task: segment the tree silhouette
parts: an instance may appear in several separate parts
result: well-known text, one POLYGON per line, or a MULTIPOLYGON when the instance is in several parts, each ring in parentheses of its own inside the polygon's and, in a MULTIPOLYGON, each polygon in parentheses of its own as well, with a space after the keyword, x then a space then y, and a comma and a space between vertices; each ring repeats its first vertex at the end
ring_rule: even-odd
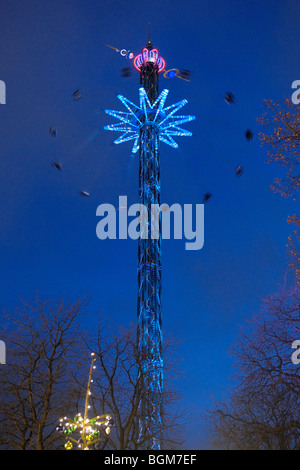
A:
POLYGON ((80 346, 78 332, 76 325, 86 306, 86 299, 68 302, 63 299, 49 301, 41 300, 37 297, 33 303, 24 303, 12 313, 7 312, 1 327, 4 331, 0 335, 5 338, 8 351, 7 364, 0 369, 0 380, 1 384, 0 393, 0 448, 12 448, 22 450, 43 450, 55 448, 59 436, 54 432, 57 422, 57 416, 65 413, 79 392, 79 388, 72 378, 72 371, 80 367, 81 361, 80 346))
MULTIPOLYGON (((282 168, 284 175, 274 179, 271 189, 285 197, 291 197, 295 201, 299 197, 300 191, 300 108, 287 99, 281 104, 275 102, 270 99, 265 101, 266 111, 258 120, 265 130, 259 134, 261 145, 268 147, 267 156, 267 163, 274 163, 282 168)), ((300 254, 299 250, 300 234, 300 214, 295 213, 288 216, 288 223, 293 224, 293 230, 289 237, 288 244, 288 252, 291 257, 291 261, 290 265, 294 268, 297 280, 300 280, 300 254)))
MULTIPOLYGON (((99 433, 86 447, 98 449, 138 449, 142 443, 138 439, 139 404, 144 392, 140 352, 137 346, 136 327, 115 329, 109 324, 102 325, 99 317, 93 313, 93 328, 84 328, 88 303, 86 298, 68 302, 62 298, 53 300, 42 300, 37 296, 33 303, 24 302, 12 312, 6 312, 0 331, 1 337, 5 340, 8 352, 7 364, 0 367, 0 449, 39 450, 63 449, 66 442, 64 431, 69 432, 60 420, 63 417, 80 416, 79 412, 90 407, 94 417, 111 416, 114 426, 110 427, 110 434, 105 433, 106 426, 99 426, 99 433), (96 370, 89 377, 88 391, 86 384, 87 358, 91 352, 96 362, 96 370), (87 405, 86 393, 91 394, 87 405), (64 433, 56 432, 59 427, 64 433)), ((175 342, 165 341, 165 372, 164 409, 163 422, 160 430, 163 435, 163 444, 165 448, 176 448, 182 444, 181 433, 183 420, 175 405, 178 396, 173 385, 167 386, 177 371, 175 355, 167 352, 175 348, 175 342)), ((70 418, 62 421, 72 424, 70 418)), ((89 434, 87 430, 85 437, 87 442, 89 434)))
POLYGON ((213 410, 209 414, 209 418, 212 424, 212 439, 215 447, 228 449, 259 450, 291 450, 300 449, 300 382, 299 371, 292 361, 292 343, 299 333, 300 315, 300 291, 297 287, 287 292, 283 291, 278 295, 265 300, 264 307, 260 313, 254 316, 247 327, 243 329, 238 340, 233 349, 237 371, 237 384, 232 388, 226 401, 216 403, 213 410))

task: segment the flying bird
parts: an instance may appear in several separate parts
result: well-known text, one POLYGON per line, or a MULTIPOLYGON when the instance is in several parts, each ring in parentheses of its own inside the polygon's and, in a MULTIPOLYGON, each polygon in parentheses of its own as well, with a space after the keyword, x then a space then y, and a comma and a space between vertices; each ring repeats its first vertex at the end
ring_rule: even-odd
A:
POLYGON ((89 197, 90 195, 90 193, 84 190, 80 191, 79 194, 83 197, 89 197))
POLYGON ((208 201, 212 196, 211 193, 208 192, 204 194, 203 201, 204 203, 208 201))
POLYGON ((57 135, 57 129, 50 127, 49 132, 52 137, 56 137, 57 135))
POLYGON ((59 170, 62 170, 62 164, 60 162, 56 161, 55 160, 52 164, 52 166, 59 170))
POLYGON ((190 79, 191 71, 189 70, 184 69, 180 71, 179 79, 180 78, 184 80, 189 81, 190 81, 190 79))
POLYGON ((235 173, 237 176, 241 176, 243 172, 243 167, 240 165, 235 168, 235 173))
POLYGON ((235 102, 235 98, 233 94, 231 92, 227 92, 224 99, 226 103, 227 102, 229 104, 231 104, 235 102))
POLYGON ((131 76, 131 69, 130 67, 126 67, 122 69, 121 74, 123 78, 131 76))
POLYGON ((249 129, 247 129, 245 133, 245 136, 248 141, 252 140, 253 138, 253 132, 249 129))
POLYGON ((82 98, 82 97, 81 93, 79 89, 76 89, 73 93, 72 95, 75 102, 76 101, 77 101, 82 98))

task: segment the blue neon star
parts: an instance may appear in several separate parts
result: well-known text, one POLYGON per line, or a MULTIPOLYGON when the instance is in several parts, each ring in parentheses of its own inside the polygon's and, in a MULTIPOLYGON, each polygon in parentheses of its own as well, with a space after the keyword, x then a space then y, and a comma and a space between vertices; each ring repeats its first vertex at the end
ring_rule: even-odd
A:
POLYGON ((172 136, 191 136, 192 132, 183 129, 178 126, 186 122, 194 120, 196 116, 190 115, 175 116, 175 113, 187 103, 187 100, 183 100, 168 107, 164 108, 164 106, 169 90, 165 89, 161 92, 152 106, 145 90, 142 86, 139 90, 140 105, 138 106, 131 102, 126 98, 119 94, 118 97, 128 110, 127 112, 117 111, 106 109, 105 112, 121 121, 120 123, 105 126, 104 129, 106 130, 122 132, 123 134, 113 142, 119 144, 126 141, 134 140, 132 153, 136 153, 139 149, 139 144, 140 130, 143 126, 151 124, 157 126, 159 130, 159 139, 174 148, 178 147, 172 136))

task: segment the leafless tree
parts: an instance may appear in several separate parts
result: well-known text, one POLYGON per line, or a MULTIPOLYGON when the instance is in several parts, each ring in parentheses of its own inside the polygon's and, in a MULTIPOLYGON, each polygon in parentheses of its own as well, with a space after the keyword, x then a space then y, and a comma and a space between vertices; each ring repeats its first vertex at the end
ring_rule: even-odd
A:
POLYGON ((86 299, 68 302, 63 299, 52 301, 42 300, 37 296, 34 302, 30 303, 23 302, 14 312, 6 312, 1 327, 1 338, 5 339, 7 350, 7 364, 2 366, 0 370, 0 445, 1 449, 38 450, 50 449, 55 447, 58 436, 55 432, 58 416, 67 410, 77 394, 71 373, 74 368, 80 367, 80 359, 78 339, 77 322, 86 305, 86 299))
MULTIPOLYGON (((300 190, 300 107, 292 103, 290 99, 286 99, 281 103, 276 103, 270 99, 265 101, 266 112, 258 120, 262 126, 263 131, 260 134, 261 145, 267 148, 267 163, 275 164, 280 167, 283 174, 275 178, 271 188, 274 192, 278 193, 287 198, 292 198, 294 202, 299 198, 300 190)), ((288 222, 293 228, 288 241, 288 252, 291 257, 290 267, 293 266, 296 276, 296 280, 300 282, 300 252, 299 248, 300 238, 300 213, 289 214, 288 222)))
MULTIPOLYGON (((295 287, 267 299, 261 312, 252 318, 247 327, 242 330, 239 339, 233 349, 237 367, 236 386, 230 390, 227 400, 216 403, 213 411, 209 414, 212 425, 213 441, 217 447, 231 449, 300 449, 300 386, 299 369, 291 360, 292 351, 291 345, 300 335, 300 253, 299 249, 300 235, 300 214, 295 213, 288 216, 288 222, 294 226, 288 241, 288 252, 291 257, 290 265, 295 271, 295 287)), ((259 120, 264 130, 260 133, 261 145, 267 147, 267 163, 274 163, 280 167, 278 176, 270 188, 284 197, 290 197, 295 201, 299 197, 300 183, 300 108, 287 99, 282 103, 276 103, 272 100, 265 100, 266 112, 259 120)))
MULTIPOLYGON (((90 351, 95 353, 97 368, 93 374, 91 405, 95 416, 108 413, 113 417, 114 425, 109 435, 103 433, 99 448, 112 449, 137 449, 143 442, 137 438, 137 430, 139 415, 139 405, 144 391, 140 353, 137 347, 136 328, 115 328, 108 324, 102 325, 97 315, 93 314, 93 329, 84 328, 83 314, 86 310, 87 304, 86 298, 68 302, 63 299, 48 301, 42 300, 37 296, 34 302, 24 302, 12 313, 8 311, 1 326, 0 335, 5 341, 7 346, 7 364, 0 368, 0 449, 37 450, 51 450, 63 447, 66 441, 64 434, 59 434, 56 430, 60 418, 66 416, 71 419, 83 409, 87 385, 90 351)), ((176 346, 174 342, 164 342, 165 375, 163 401, 163 422, 161 427, 162 443, 165 448, 176 448, 182 444, 181 433, 183 419, 175 405, 178 396, 173 385, 168 384, 176 371, 177 363, 172 358, 176 356, 167 352, 176 346)))
POLYGON ((285 291, 265 301, 264 309, 250 321, 248 327, 243 329, 239 339, 232 350, 236 360, 237 372, 236 386, 230 391, 228 399, 223 402, 217 402, 214 408, 209 414, 212 425, 212 439, 216 447, 230 449, 252 449, 285 450, 300 449, 300 384, 299 369, 291 360, 292 351, 291 346, 294 339, 298 337, 300 330, 300 293, 298 287, 290 291, 285 291))

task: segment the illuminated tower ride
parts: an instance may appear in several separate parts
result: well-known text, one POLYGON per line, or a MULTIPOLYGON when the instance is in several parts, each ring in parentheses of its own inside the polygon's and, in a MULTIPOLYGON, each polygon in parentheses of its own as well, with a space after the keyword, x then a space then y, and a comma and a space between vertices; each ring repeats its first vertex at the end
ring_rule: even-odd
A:
POLYGON ((188 101, 184 100, 165 108, 163 108, 169 91, 165 89, 159 94, 158 85, 159 74, 165 69, 165 61, 159 54, 158 50, 153 47, 149 37, 146 47, 133 59, 134 67, 140 73, 139 107, 121 95, 117 96, 127 109, 125 112, 109 110, 104 110, 108 114, 118 119, 121 123, 105 126, 106 130, 123 132, 121 136, 114 141, 116 145, 130 140, 134 140, 132 154, 139 152, 139 202, 147 208, 149 217, 145 231, 140 233, 138 244, 138 290, 137 313, 138 326, 137 337, 142 360, 141 372, 143 380, 143 391, 139 411, 139 440, 143 449, 161 449, 163 377, 161 302, 161 214, 156 209, 156 217, 150 217, 151 211, 155 216, 155 208, 160 207, 160 140, 176 149, 179 145, 174 141, 173 136, 191 136, 192 133, 179 127, 183 123, 193 120, 196 116, 175 116, 178 110, 182 108, 188 101), (154 220, 159 221, 155 226, 154 220))

